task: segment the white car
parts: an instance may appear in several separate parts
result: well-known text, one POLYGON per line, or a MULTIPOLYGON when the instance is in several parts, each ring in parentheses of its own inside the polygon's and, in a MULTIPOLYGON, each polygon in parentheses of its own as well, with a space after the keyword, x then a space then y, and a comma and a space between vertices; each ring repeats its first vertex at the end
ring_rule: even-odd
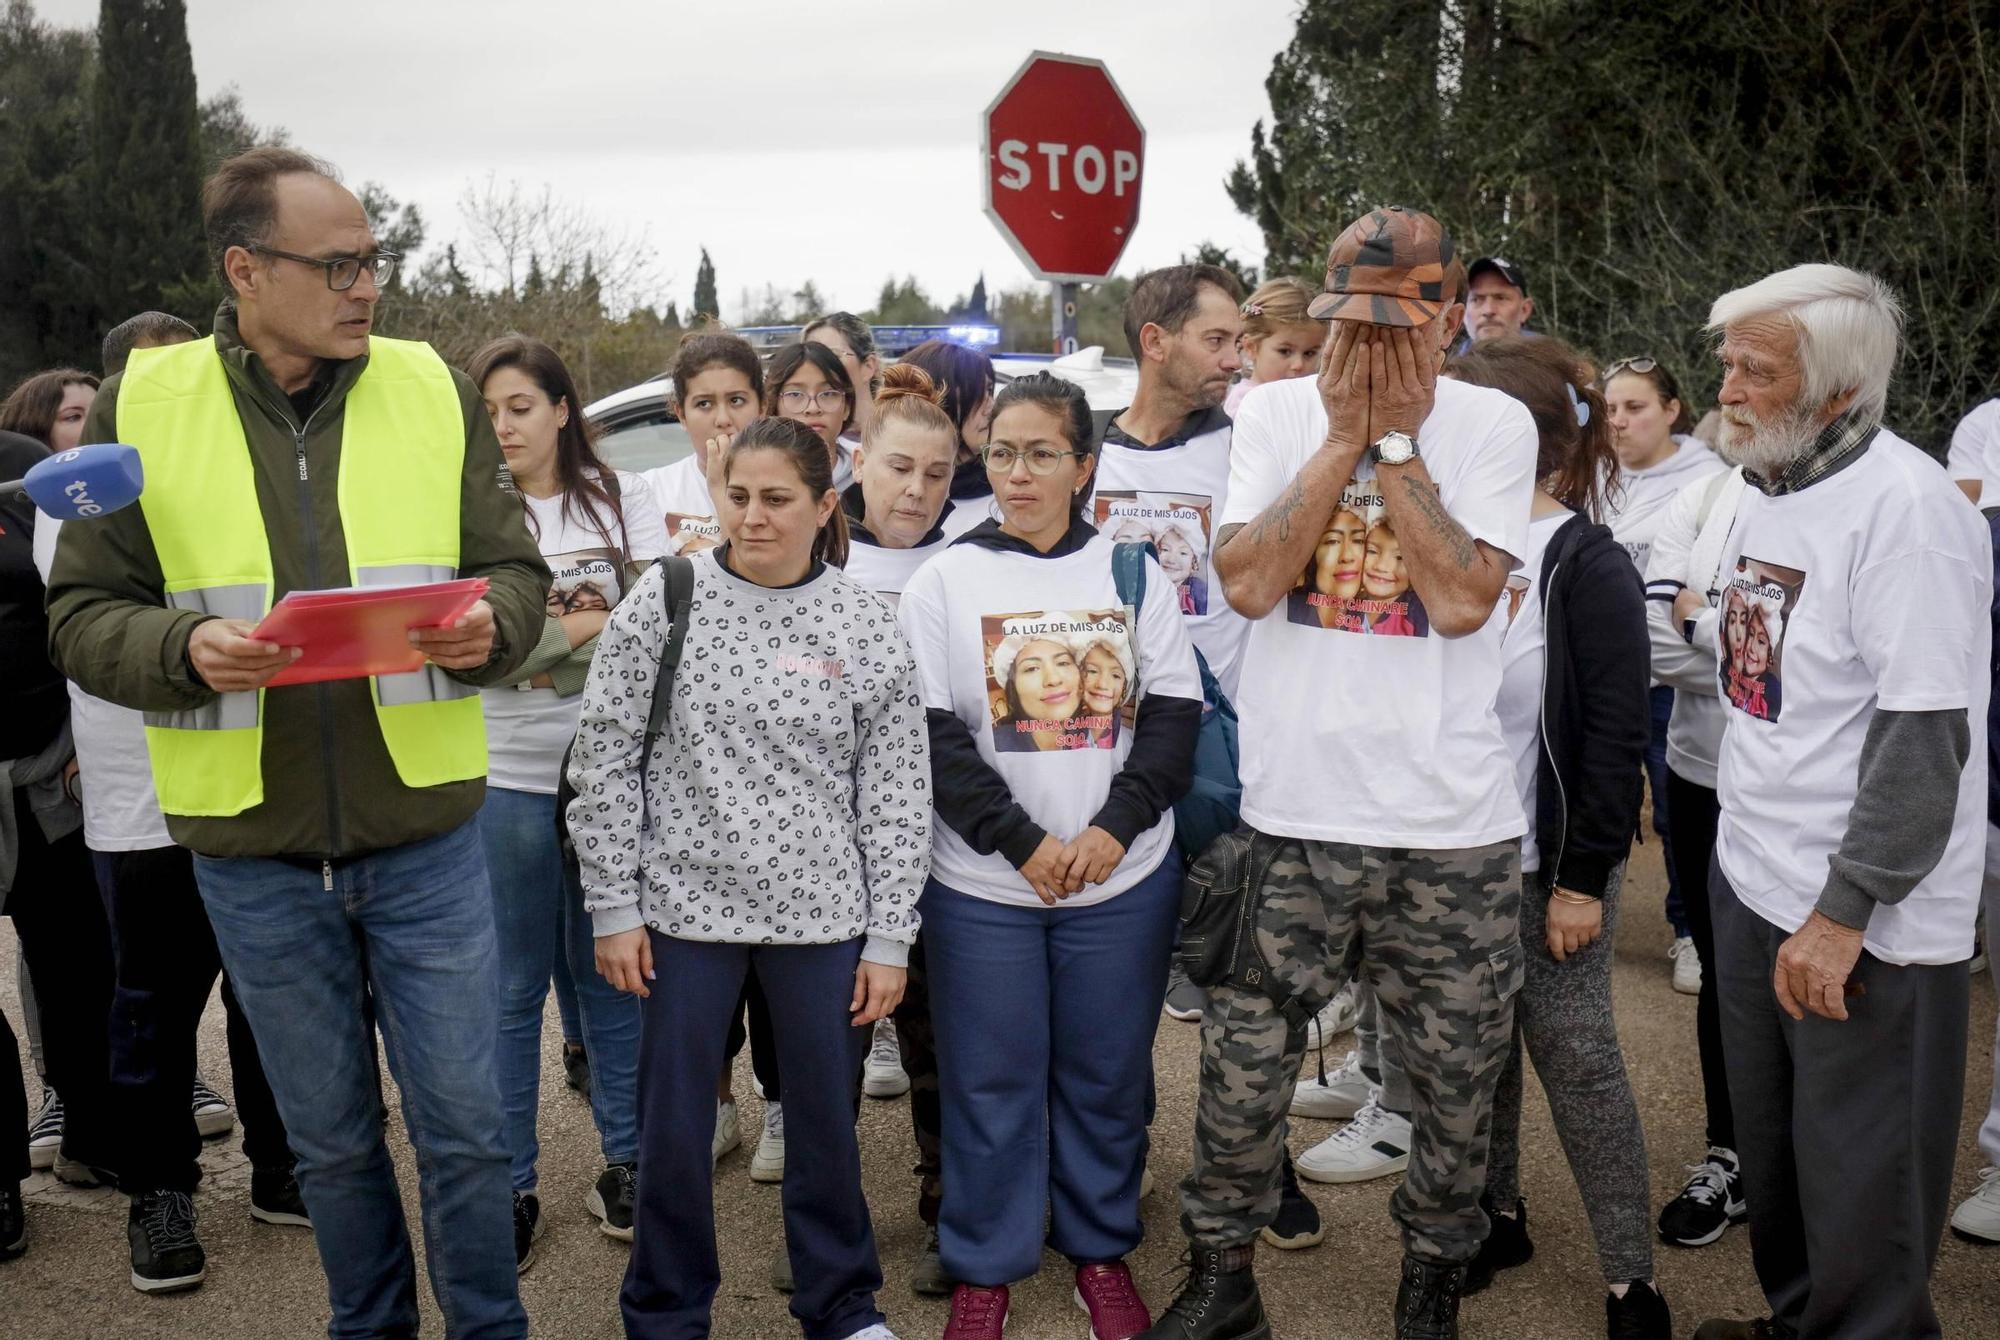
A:
MULTIPOLYGON (((672 463, 692 453, 693 442, 670 408, 671 376, 662 374, 594 402, 585 409, 586 419, 598 430, 597 449, 601 458, 614 468, 639 473, 672 463)), ((1085 389, 1100 437, 1111 416, 1130 405, 1137 386, 1136 364, 1128 358, 1107 358, 1102 347, 1093 346, 1066 356, 1003 354, 992 359, 1000 388, 1017 378, 1046 370, 1085 389)))

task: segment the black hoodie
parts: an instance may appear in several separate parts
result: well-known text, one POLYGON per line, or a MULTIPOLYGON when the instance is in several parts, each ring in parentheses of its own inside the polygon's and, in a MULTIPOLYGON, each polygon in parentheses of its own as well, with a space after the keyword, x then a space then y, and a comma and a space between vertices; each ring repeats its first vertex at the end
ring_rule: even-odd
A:
POLYGON ((1638 825, 1645 749, 1650 738, 1650 648, 1642 583, 1629 557, 1608 528, 1578 514, 1559 528, 1543 554, 1539 587, 1547 633, 1534 822, 1544 880, 1593 898, 1603 894, 1610 872, 1625 860, 1638 825))
MULTIPOLYGON (((950 710, 932 708, 927 711, 935 804, 940 818, 978 854, 998 853, 1018 868, 1026 864, 1047 834, 1015 800, 1004 778, 983 759, 966 724, 950 710)), ((1192 782, 1194 751, 1202 710, 1201 701, 1146 693, 1142 695, 1127 761, 1112 781, 1107 798, 1092 821, 1127 848, 1187 792, 1192 782)), ((955 545, 971 545, 1038 558, 1059 558, 1076 552, 1096 538, 1096 530, 1078 516, 1062 539, 1046 554, 1019 538, 1004 533, 997 521, 985 522, 954 541, 955 545)))

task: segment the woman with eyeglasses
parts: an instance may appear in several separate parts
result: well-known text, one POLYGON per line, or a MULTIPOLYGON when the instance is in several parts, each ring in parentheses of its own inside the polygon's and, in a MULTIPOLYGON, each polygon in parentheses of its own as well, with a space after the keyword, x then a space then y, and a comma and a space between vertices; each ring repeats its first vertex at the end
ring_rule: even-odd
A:
MULTIPOLYGON (((1644 577, 1654 536, 1672 499, 1690 484, 1727 468, 1708 446, 1688 434, 1692 419, 1672 372, 1654 358, 1641 356, 1622 358, 1607 365, 1600 377, 1619 465, 1619 486, 1608 492, 1604 519, 1644 577)), ((1667 734, 1676 692, 1670 684, 1657 683, 1651 689, 1651 738, 1645 760, 1652 798, 1652 825, 1661 842, 1668 878, 1666 914, 1672 928, 1673 987, 1677 992, 1699 994, 1703 965, 1694 941, 1671 831, 1666 762, 1667 734)))
POLYGON ((822 316, 805 325, 801 335, 803 341, 824 346, 838 357, 856 393, 851 421, 840 436, 844 449, 850 457, 861 444, 873 412, 874 400, 883 387, 882 366, 871 327, 859 317, 841 310, 822 316))
POLYGON ((1181 883, 1170 807, 1189 787, 1203 698, 1174 585, 1149 557, 1140 607, 1128 607, 1114 575, 1114 543, 1082 515, 1095 465, 1091 416, 1081 388, 1042 372, 1013 382, 999 395, 983 459, 1000 511, 916 572, 899 608, 918 663, 930 728, 934 804, 932 875, 921 900, 939 1062, 943 1136, 940 1235, 942 1269, 955 1281, 946 1340, 999 1334, 1009 1306, 1008 1286, 1037 1272, 1045 1242, 1074 1263, 1077 1295, 1098 1340, 1127 1340, 1151 1323, 1124 1259, 1138 1244, 1151 1056, 1181 883), (1092 649, 1109 641, 1128 682, 1114 695, 1086 678, 1092 649))
POLYGON ((943 522, 952 538, 994 516, 992 483, 978 453, 990 436, 997 376, 990 358, 982 352, 950 341, 933 340, 920 345, 903 356, 901 363, 923 369, 942 391, 942 405, 957 430, 957 463, 948 494, 954 508, 943 522))
POLYGON ((825 442, 832 463, 835 491, 844 490, 853 480, 851 449, 840 440, 853 421, 855 388, 838 355, 823 344, 799 342, 784 346, 773 358, 766 373, 765 414, 801 422, 825 442))

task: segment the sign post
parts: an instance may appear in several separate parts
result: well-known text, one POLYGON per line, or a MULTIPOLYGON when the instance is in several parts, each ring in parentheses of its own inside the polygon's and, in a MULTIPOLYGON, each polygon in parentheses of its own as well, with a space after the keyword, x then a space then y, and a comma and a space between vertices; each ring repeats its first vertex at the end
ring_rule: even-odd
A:
POLYGON ((1102 61, 1039 51, 1029 57, 987 108, 983 124, 986 212, 1033 275, 1051 282, 1055 352, 1075 352, 1078 285, 1109 279, 1138 222, 1144 161, 1144 130, 1102 61))

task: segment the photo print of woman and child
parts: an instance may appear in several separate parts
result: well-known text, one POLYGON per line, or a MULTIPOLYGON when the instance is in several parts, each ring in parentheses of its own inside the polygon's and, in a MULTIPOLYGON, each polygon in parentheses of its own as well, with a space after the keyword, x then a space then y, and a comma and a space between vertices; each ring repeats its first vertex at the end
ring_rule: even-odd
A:
POLYGON ((1137 678, 1128 611, 1118 609, 1103 611, 1052 611, 989 616, 982 619, 995 751, 1027 752, 1115 747, 1121 729, 1131 729, 1136 716, 1137 678))
POLYGON ((620 561, 616 552, 607 547, 545 557, 553 578, 546 606, 550 618, 586 611, 610 611, 621 596, 620 561))
POLYGON ((1731 705, 1757 720, 1776 721, 1781 709, 1781 651, 1786 622, 1801 597, 1805 572, 1745 557, 1739 559, 1736 572, 1724 596, 1723 653, 1718 672, 1723 694, 1731 705))
POLYGON ((1098 531, 1108 531, 1115 543, 1152 543, 1163 575, 1175 586, 1179 610, 1185 615, 1203 616, 1209 612, 1208 555, 1212 499, 1205 496, 1107 490, 1097 493, 1094 504, 1095 522, 1098 531))
POLYGON ((1287 597, 1287 616, 1291 623, 1312 627, 1387 636, 1429 636, 1428 616, 1411 586, 1402 551, 1372 479, 1351 481, 1300 579, 1287 597))

